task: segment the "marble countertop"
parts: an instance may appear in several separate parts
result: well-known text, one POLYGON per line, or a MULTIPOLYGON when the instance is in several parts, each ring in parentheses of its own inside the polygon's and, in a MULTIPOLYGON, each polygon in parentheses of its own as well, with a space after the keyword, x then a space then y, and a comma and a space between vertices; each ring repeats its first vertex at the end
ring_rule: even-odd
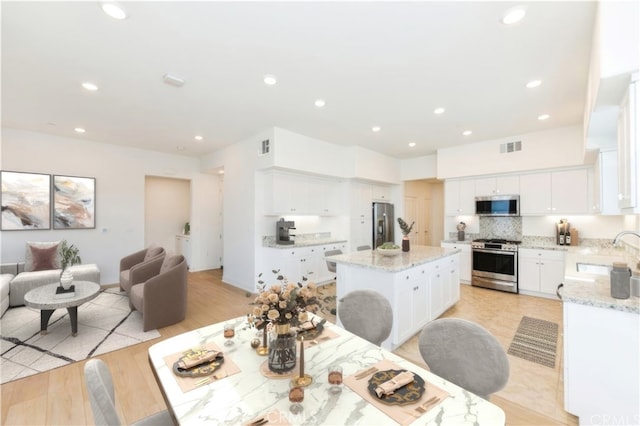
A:
POLYGON ((329 238, 307 239, 297 241, 294 236, 294 244, 282 245, 284 244, 278 244, 274 241, 265 241, 263 246, 268 248, 287 249, 305 247, 334 244, 345 243, 348 241, 343 239, 329 238))
POLYGON ((637 267, 637 259, 623 249, 614 248, 604 249, 585 247, 571 247, 567 248, 565 262, 566 268, 564 286, 559 290, 564 302, 571 302, 591 306, 631 313, 640 314, 640 298, 632 296, 628 299, 616 299, 610 296, 610 281, 608 276, 577 272, 576 263, 587 263, 599 265, 610 265, 614 262, 626 262, 632 269, 637 267))
POLYGON ((260 415, 266 415, 277 410, 290 425, 317 425, 340 424, 382 425, 394 422, 374 405, 344 384, 338 396, 328 393, 327 369, 330 364, 339 363, 343 368, 345 377, 367 368, 381 360, 386 359, 420 376, 429 384, 438 386, 450 395, 432 409, 413 420, 412 425, 438 424, 443 425, 504 425, 506 420, 504 411, 490 402, 444 379, 333 324, 326 323, 325 327, 337 336, 304 349, 305 370, 314 380, 305 390, 302 414, 294 415, 289 412, 288 392, 290 380, 269 378, 261 373, 261 365, 267 360, 250 348, 250 340, 256 336, 256 329, 247 327, 245 316, 236 319, 236 333, 233 346, 224 346, 223 323, 218 323, 171 337, 155 344, 149 348, 149 360, 169 407, 180 425, 201 425, 244 424, 260 415), (196 346, 213 343, 224 351, 225 358, 237 365, 241 372, 205 384, 185 392, 179 386, 170 366, 165 361, 165 357, 196 346))
POLYGON ((390 272, 398 272, 409 269, 416 266, 434 261, 460 252, 460 250, 429 246, 412 246, 409 252, 402 252, 394 256, 386 256, 378 253, 376 250, 356 252, 334 256, 327 257, 339 264, 382 270, 390 272))

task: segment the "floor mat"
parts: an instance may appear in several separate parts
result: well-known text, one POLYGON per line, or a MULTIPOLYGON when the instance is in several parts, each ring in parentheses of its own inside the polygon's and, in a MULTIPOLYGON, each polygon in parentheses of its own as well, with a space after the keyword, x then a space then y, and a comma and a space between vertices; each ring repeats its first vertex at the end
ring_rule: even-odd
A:
POLYGON ((558 335, 558 324, 549 321, 523 316, 521 321, 510 345, 507 353, 514 356, 549 367, 554 368, 556 355, 558 335))

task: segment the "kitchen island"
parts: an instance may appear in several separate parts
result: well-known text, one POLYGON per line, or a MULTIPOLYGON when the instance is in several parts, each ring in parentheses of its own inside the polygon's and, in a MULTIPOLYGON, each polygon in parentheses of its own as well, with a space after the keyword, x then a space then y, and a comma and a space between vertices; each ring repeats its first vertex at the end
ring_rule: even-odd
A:
MULTIPOLYGON (((355 290, 369 289, 379 292, 390 302, 393 310, 393 325, 390 337, 382 343, 382 347, 388 350, 394 350, 422 329, 427 322, 438 317, 459 300, 460 294, 459 250, 427 246, 413 246, 409 252, 403 252, 394 256, 385 256, 374 250, 356 252, 328 257, 337 264, 336 293, 338 302, 345 294, 355 290)), ((341 325, 338 312, 337 322, 341 325)))

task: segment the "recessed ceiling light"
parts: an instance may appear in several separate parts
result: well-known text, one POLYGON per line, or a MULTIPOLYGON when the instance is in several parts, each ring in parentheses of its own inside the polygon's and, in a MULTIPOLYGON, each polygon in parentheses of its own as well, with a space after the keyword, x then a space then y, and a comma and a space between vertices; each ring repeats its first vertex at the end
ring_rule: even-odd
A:
POLYGON ((541 85, 541 80, 531 80, 533 81, 529 81, 526 85, 527 88, 533 88, 537 87, 541 85))
POLYGON ((379 132, 381 129, 381 127, 379 126, 373 126, 372 129, 373 132, 379 132))
POLYGON ((224 174, 225 173, 224 170, 219 170, 218 173, 220 174, 224 174))
POLYGON ((414 142, 409 142, 409 147, 415 147, 416 145, 416 143, 414 142))
POLYGON ((78 133, 84 133, 87 131, 83 128, 77 127, 73 129, 75 130, 74 131, 78 133))
POLYGON ((468 136, 472 134, 472 131, 468 130, 467 130, 462 133, 464 136, 468 136))
POLYGON ((436 114, 441 114, 445 112, 445 108, 439 107, 434 110, 435 115, 436 114))
POLYGON ((320 108, 324 107, 326 103, 325 102, 323 99, 317 99, 315 102, 315 106, 319 108, 320 108))
POLYGON ((526 8, 522 6, 518 6, 510 9, 506 11, 501 20, 502 23, 506 25, 511 25, 516 23, 520 21, 525 17, 526 13, 526 8))
POLYGON ((541 114, 543 115, 538 116, 538 120, 546 120, 550 118, 550 115, 548 114, 541 114))
POLYGON ((277 80, 275 76, 270 74, 268 74, 264 76, 264 83, 268 85, 275 85, 277 82, 277 80))
POLYGON ((203 140, 203 136, 199 135, 197 135, 193 138, 198 141, 202 141, 203 140))
POLYGON ((83 82, 82 85, 83 88, 89 91, 96 91, 98 90, 98 86, 96 84, 89 82, 83 82))
POLYGON ((118 20, 122 20, 127 18, 127 13, 121 5, 116 2, 101 2, 100 5, 104 13, 113 18, 118 20))
POLYGON ((171 73, 166 73, 163 75, 163 79, 164 83, 177 87, 181 87, 184 85, 185 81, 183 78, 171 73))

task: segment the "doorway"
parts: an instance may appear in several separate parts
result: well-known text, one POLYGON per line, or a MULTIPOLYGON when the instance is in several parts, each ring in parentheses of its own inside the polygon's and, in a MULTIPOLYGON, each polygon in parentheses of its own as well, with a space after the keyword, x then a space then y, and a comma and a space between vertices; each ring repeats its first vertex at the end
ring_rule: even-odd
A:
POLYGON ((413 181, 406 181, 404 185, 404 207, 406 219, 408 223, 416 222, 410 235, 410 244, 415 245, 438 246, 443 239, 444 228, 443 201, 443 184, 436 180, 417 180, 413 181))

